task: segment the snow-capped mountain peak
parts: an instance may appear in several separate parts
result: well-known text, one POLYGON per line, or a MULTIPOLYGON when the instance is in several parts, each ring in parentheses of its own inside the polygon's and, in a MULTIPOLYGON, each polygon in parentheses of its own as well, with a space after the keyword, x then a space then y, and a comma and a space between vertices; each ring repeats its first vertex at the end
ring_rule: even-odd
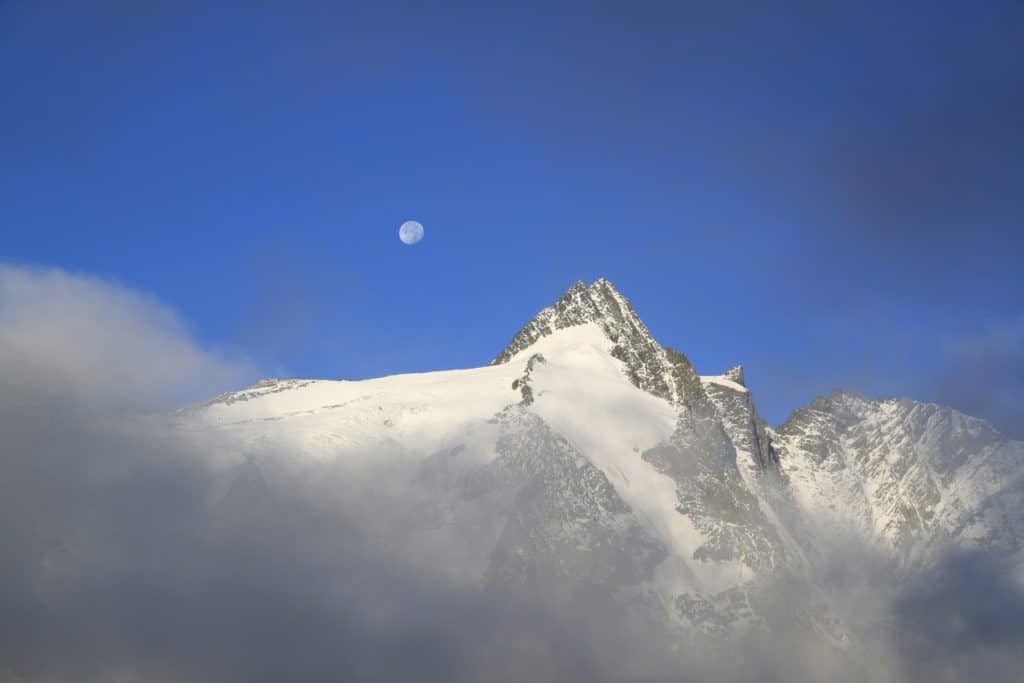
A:
POLYGON ((700 381, 691 363, 682 353, 660 345, 637 314, 629 300, 618 291, 610 281, 600 277, 588 286, 578 280, 552 305, 543 309, 517 333, 507 347, 492 361, 492 365, 506 363, 532 347, 537 341, 562 329, 590 323, 596 324, 613 344, 611 354, 625 364, 627 375, 633 384, 647 392, 675 403, 695 404, 706 400, 700 381))
MULTIPOLYGON (((493 590, 523 589, 635 597, 675 628, 712 635, 767 625, 772 583, 779 575, 810 577, 837 537, 857 536, 905 568, 920 566, 952 546, 1010 554, 1021 552, 1024 521, 1024 444, 1003 439, 986 423, 934 405, 891 399, 874 400, 841 390, 799 409, 776 432, 761 420, 741 365, 717 375, 698 376, 686 356, 655 340, 630 303, 610 282, 601 278, 588 286, 579 281, 526 324, 490 365, 481 368, 391 376, 360 381, 270 380, 181 413, 186 424, 215 429, 225 440, 227 452, 262 461, 297 450, 357 475, 387 465, 385 481, 372 480, 394 508, 396 532, 431 569, 493 590)), ((818 587, 809 584, 807 594, 786 609, 832 642, 841 642, 818 587)))

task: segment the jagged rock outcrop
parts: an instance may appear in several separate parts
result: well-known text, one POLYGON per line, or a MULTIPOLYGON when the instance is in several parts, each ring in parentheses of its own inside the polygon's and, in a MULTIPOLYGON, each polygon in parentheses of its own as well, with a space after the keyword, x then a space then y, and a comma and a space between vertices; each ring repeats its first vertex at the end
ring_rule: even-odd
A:
POLYGON ((758 500, 745 484, 736 463, 736 451, 717 413, 712 406, 685 407, 681 409, 676 429, 669 441, 644 452, 643 459, 674 480, 677 488, 678 502, 677 511, 689 518, 706 539, 693 553, 693 559, 721 562, 740 562, 756 573, 784 563, 784 551, 777 532, 761 510, 758 500))
POLYGON ((722 418, 724 426, 737 451, 740 467, 749 470, 756 475, 770 468, 777 468, 778 460, 765 424, 758 414, 751 391, 745 386, 742 366, 736 366, 720 376, 702 376, 704 390, 722 418))
POLYGON ((530 347, 540 339, 564 328, 590 323, 597 323, 613 343, 612 355, 623 362, 630 381, 636 386, 657 396, 676 402, 693 405, 706 400, 698 375, 683 353, 660 346, 637 315, 629 301, 608 281, 602 278, 587 286, 581 281, 577 282, 551 306, 542 310, 514 336, 509 345, 493 360, 492 364, 506 363, 522 351, 530 347))
POLYGON ((512 389, 520 391, 522 398, 521 405, 528 406, 533 403, 533 392, 529 382, 531 374, 537 364, 546 362, 542 354, 537 353, 531 356, 528 361, 526 367, 522 376, 513 381, 512 385, 512 389))

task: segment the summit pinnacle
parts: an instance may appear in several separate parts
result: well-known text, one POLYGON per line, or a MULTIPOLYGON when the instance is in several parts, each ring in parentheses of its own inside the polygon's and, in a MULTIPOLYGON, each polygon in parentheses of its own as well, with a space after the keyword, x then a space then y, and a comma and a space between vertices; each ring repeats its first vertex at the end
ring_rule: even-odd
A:
POLYGON ((541 339, 561 329, 591 323, 597 324, 613 344, 612 355, 624 362, 629 380, 640 389, 674 403, 697 404, 706 400, 699 378, 686 356, 679 352, 659 344, 636 313, 629 300, 620 293, 610 281, 600 277, 588 286, 578 280, 552 305, 542 310, 515 335, 507 347, 492 361, 492 365, 505 363, 541 339))

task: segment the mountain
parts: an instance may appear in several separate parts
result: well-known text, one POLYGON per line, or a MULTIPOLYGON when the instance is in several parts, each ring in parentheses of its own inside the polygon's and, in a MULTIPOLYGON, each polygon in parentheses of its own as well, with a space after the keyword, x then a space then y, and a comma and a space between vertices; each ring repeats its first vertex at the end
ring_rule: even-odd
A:
POLYGON ((542 595, 557 605, 597 600, 630 606, 683 640, 718 639, 739 633, 795 626, 839 651, 857 647, 824 569, 835 556, 836 540, 864 545, 900 574, 931 566, 950 550, 967 549, 1020 558, 1024 517, 1024 443, 1007 440, 984 422, 938 406, 901 399, 871 400, 841 391, 798 410, 776 430, 762 421, 740 366, 718 375, 699 375, 684 354, 658 343, 625 297, 602 278, 588 286, 580 281, 525 325, 487 367, 395 376, 360 381, 268 380, 180 413, 183 426, 215 430, 228 453, 267 472, 288 470, 275 455, 295 452, 324 467, 339 468, 357 485, 336 494, 354 517, 416 564, 451 581, 497 593, 542 595))
POLYGON ((1024 442, 1009 441, 985 422, 945 407, 902 399, 871 400, 855 394, 838 391, 796 411, 772 436, 782 470, 807 520, 819 527, 820 533, 851 535, 880 548, 909 569, 928 564, 949 547, 1011 555, 1021 552, 1024 529, 1024 442))
POLYGON ((694 404, 704 400, 701 384, 693 367, 683 354, 658 344, 635 312, 630 302, 618 292, 610 282, 601 277, 588 287, 578 280, 553 306, 544 309, 519 331, 507 347, 492 361, 492 365, 508 362, 542 338, 564 329, 585 324, 595 324, 612 344, 610 354, 621 361, 631 382, 640 389, 674 403, 694 404))

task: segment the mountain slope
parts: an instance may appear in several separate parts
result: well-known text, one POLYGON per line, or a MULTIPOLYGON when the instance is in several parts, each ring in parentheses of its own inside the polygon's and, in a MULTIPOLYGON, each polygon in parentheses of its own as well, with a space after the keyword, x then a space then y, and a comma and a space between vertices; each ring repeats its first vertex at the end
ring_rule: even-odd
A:
POLYGON ((806 516, 825 533, 850 534, 882 548, 909 566, 928 564, 948 547, 1006 554, 1019 553, 1024 527, 1024 443, 1006 440, 984 421, 969 417, 948 408, 901 399, 870 400, 847 392, 837 392, 795 412, 777 431, 773 440, 784 472, 806 516))
MULTIPOLYGON (((470 370, 389 377, 359 382, 299 381, 269 382, 242 393, 226 395, 202 407, 194 416, 231 437, 231 441, 251 454, 298 448, 312 457, 345 461, 351 467, 391 461, 415 467, 440 453, 458 451, 458 466, 450 486, 458 489, 500 466, 521 478, 518 498, 528 497, 524 490, 538 486, 547 491, 547 501, 535 503, 543 510, 568 505, 575 516, 562 522, 581 531, 580 544, 586 544, 583 520, 596 511, 587 487, 604 486, 603 505, 623 518, 613 523, 637 528, 631 533, 663 559, 658 572, 650 566, 643 577, 669 603, 681 590, 718 591, 734 585, 745 576, 734 557, 722 562, 731 569, 724 572, 717 562, 694 560, 694 554, 711 540, 699 530, 693 515, 679 514, 678 482, 640 455, 670 440, 678 430, 678 408, 634 386, 613 352, 614 344, 597 324, 586 322, 540 339, 528 350, 499 365, 470 370), (588 477, 592 483, 581 489, 579 477, 588 477), (572 467, 554 465, 571 461, 579 464, 572 467)), ((735 456, 720 428, 717 441, 731 462, 735 456)), ((520 516, 511 516, 508 525, 522 524, 520 516)), ((500 572, 494 565, 485 572, 489 578, 500 572)), ((518 535, 506 529, 504 539, 518 535)))

